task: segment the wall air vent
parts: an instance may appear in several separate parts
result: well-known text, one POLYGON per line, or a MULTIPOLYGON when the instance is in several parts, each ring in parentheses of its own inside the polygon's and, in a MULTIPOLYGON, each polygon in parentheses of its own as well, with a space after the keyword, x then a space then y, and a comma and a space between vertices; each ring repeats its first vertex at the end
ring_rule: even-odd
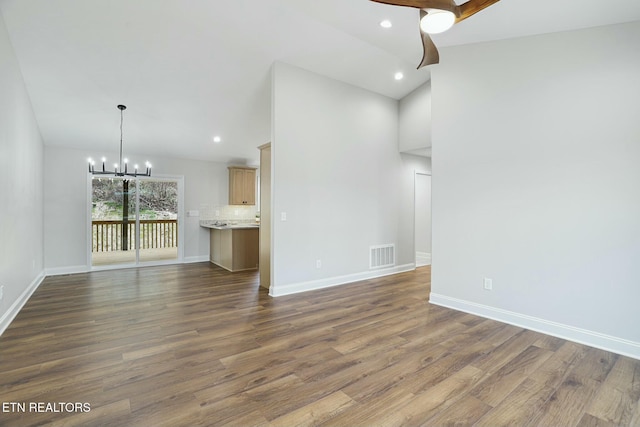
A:
POLYGON ((381 268, 386 267, 390 267, 395 265, 395 244, 385 244, 387 245, 370 246, 370 269, 381 268))

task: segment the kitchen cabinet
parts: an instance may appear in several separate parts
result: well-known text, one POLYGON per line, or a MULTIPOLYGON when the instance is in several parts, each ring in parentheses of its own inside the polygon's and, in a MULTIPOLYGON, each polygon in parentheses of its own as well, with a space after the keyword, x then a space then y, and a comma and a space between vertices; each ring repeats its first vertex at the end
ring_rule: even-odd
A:
POLYGON ((256 205, 256 168, 235 166, 229 166, 229 205, 256 205))
POLYGON ((227 270, 232 272, 248 270, 254 270, 258 268, 259 256, 258 249, 259 229, 256 227, 250 227, 244 228, 239 227, 235 228, 212 228, 210 235, 210 261, 215 264, 227 270))
POLYGON ((210 261, 216 265, 220 265, 222 257, 221 249, 222 247, 222 230, 218 229, 210 229, 210 261))

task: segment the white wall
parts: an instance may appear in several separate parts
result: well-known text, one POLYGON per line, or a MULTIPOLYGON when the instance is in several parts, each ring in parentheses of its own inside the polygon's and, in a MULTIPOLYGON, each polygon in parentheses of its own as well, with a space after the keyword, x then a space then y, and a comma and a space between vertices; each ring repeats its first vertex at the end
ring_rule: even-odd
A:
POLYGON ((0 275, 0 285, 4 285, 4 296, 0 303, 0 334, 4 331, 19 309, 43 278, 43 144, 24 83, 23 78, 1 15, 0 16, 0 275))
POLYGON ((273 70, 273 194, 272 201, 273 223, 272 278, 271 295, 277 295, 339 284, 380 273, 369 271, 369 246, 392 243, 396 245, 398 269, 390 269, 387 273, 413 267, 414 257, 413 230, 413 171, 417 163, 425 167, 426 159, 401 155, 398 151, 398 104, 395 100, 284 64, 276 63, 273 70), (286 221, 280 221, 283 211, 287 216, 286 221), (316 260, 321 260, 321 268, 316 268, 316 260))
MULTIPOLYGON (((89 268, 87 257, 87 206, 89 202, 87 191, 87 157, 100 158, 103 154, 108 158, 118 158, 116 153, 102 153, 54 147, 45 147, 45 169, 47 176, 45 184, 45 264, 48 274, 83 271, 89 268), (64 242, 64 250, 60 250, 61 242, 64 242)), ((159 158, 148 153, 144 158, 128 152, 131 158, 139 157, 144 160, 150 156, 154 166, 153 175, 158 177, 163 176, 184 176, 184 189, 185 213, 190 210, 202 210, 206 207, 226 205, 228 201, 228 176, 227 165, 220 163, 191 160, 159 158)), ((185 231, 184 257, 185 261, 207 260, 209 252, 209 231, 199 226, 199 217, 184 217, 185 231)))
POLYGON ((406 153, 417 152, 423 152, 425 148, 431 147, 431 83, 429 80, 399 101, 399 150, 406 153))
POLYGON ((433 232, 432 301, 511 322, 640 358, 640 268, 640 122, 637 115, 640 96, 640 22, 620 25, 442 49, 440 65, 432 70, 433 130, 433 232), (483 277, 493 278, 493 291, 483 291, 483 277))

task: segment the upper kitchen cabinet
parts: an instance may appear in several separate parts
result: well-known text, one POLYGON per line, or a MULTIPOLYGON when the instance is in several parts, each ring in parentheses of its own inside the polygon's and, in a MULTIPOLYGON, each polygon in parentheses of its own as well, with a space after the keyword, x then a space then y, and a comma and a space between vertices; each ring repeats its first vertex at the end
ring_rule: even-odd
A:
POLYGON ((229 166, 229 205, 256 205, 256 168, 241 166, 229 166))

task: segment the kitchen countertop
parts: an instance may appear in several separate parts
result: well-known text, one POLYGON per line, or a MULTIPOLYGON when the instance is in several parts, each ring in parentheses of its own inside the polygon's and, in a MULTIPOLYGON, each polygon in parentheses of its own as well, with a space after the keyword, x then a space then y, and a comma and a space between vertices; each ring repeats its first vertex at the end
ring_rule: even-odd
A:
POLYGON ((229 223, 222 221, 200 221, 200 226, 205 228, 221 230, 234 229, 255 229, 259 228, 259 224, 255 223, 237 223, 229 222, 229 223))

